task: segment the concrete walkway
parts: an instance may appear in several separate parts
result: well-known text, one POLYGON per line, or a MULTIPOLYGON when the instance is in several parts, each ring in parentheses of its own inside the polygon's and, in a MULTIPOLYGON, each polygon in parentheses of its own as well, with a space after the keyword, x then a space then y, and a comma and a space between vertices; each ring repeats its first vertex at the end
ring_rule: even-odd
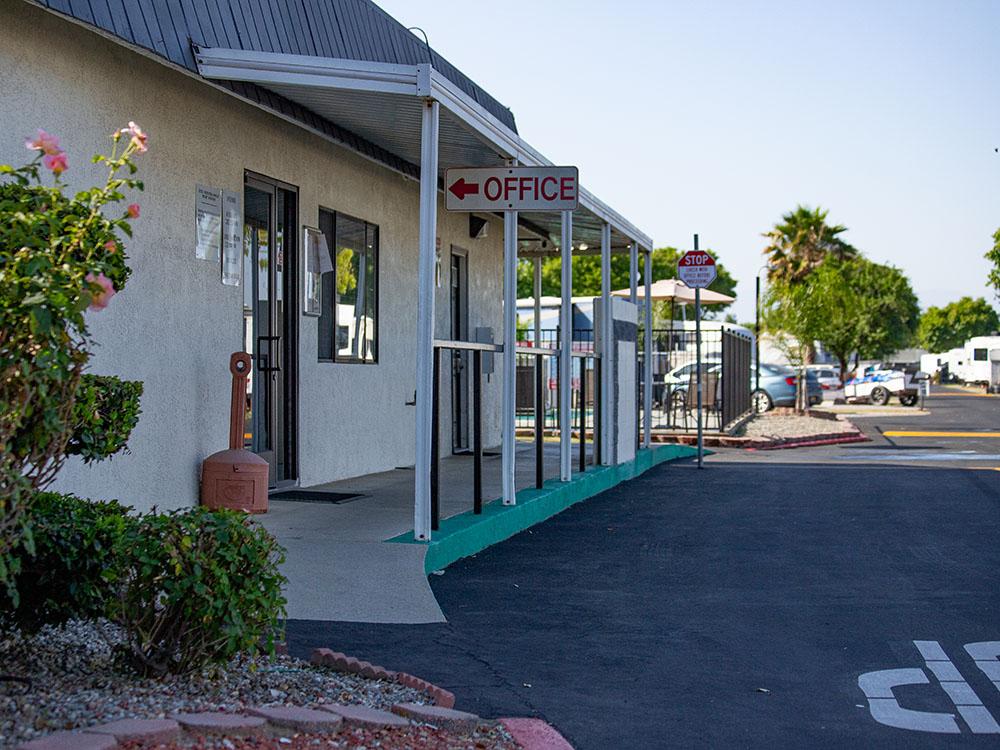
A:
MULTIPOLYGON (((289 581, 286 591, 289 619, 407 624, 445 622, 444 616, 434 596, 424 570, 425 545, 385 543, 389 539, 413 530, 413 469, 395 470, 312 487, 306 489, 363 494, 360 498, 339 504, 271 500, 269 512, 258 519, 288 552, 283 571, 289 581)), ((449 456, 440 462, 441 516, 442 520, 472 509, 472 456, 449 456)), ((516 475, 518 489, 534 486, 534 445, 528 442, 517 445, 516 475)), ((484 457, 483 497, 487 502, 501 495, 500 456, 484 457)), ((558 477, 558 443, 545 443, 545 478, 558 477)))

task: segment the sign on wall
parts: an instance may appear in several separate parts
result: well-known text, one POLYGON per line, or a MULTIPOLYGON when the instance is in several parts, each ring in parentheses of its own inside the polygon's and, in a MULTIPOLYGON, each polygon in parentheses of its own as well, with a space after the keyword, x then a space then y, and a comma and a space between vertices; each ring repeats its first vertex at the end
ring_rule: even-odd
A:
POLYGON ((579 186, 578 169, 574 167, 501 167, 497 168, 459 168, 446 170, 445 181, 446 209, 453 211, 553 211, 576 210, 579 200, 579 186))
POLYGON ((219 262, 222 228, 222 195, 221 190, 200 185, 196 185, 196 258, 215 262, 219 262))
POLYGON ((322 311, 322 274, 333 271, 333 267, 325 234, 321 230, 311 227, 304 227, 304 237, 303 248, 304 260, 303 267, 304 271, 303 288, 304 293, 303 308, 303 314, 313 316, 320 316, 322 311))
POLYGON ((222 284, 232 286, 239 286, 241 277, 242 259, 242 222, 241 195, 237 192, 225 190, 223 194, 222 269, 222 284))
POLYGON ((678 277, 691 289, 706 288, 716 279, 717 273, 715 261, 711 255, 703 251, 694 250, 686 252, 678 261, 678 277))

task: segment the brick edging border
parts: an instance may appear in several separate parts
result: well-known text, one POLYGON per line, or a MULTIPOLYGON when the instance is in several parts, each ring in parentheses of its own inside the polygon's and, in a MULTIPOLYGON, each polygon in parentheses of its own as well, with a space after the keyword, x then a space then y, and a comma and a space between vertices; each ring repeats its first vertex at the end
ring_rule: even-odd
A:
POLYGON ((313 665, 329 667, 342 672, 355 674, 372 679, 379 679, 400 684, 426 693, 432 698, 434 705, 453 710, 455 703, 455 697, 453 693, 411 674, 393 671, 327 648, 313 648, 308 661, 313 665))

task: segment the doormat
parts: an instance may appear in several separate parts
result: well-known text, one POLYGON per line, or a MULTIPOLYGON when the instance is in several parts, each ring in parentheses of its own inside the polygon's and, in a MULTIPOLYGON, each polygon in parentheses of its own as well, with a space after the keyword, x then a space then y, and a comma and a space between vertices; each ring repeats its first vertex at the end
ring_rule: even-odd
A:
POLYGON ((364 497, 362 493, 343 493, 324 491, 316 491, 293 489, 270 494, 269 501, 285 501, 340 504, 346 503, 364 497))

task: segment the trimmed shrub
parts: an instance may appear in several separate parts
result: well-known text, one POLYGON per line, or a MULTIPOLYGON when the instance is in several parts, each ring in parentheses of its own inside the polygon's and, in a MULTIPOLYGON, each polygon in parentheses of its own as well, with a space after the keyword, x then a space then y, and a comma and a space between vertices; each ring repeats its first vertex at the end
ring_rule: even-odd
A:
POLYGON ((121 653, 127 663, 142 675, 182 674, 228 660, 239 653, 258 648, 262 644, 272 654, 286 603, 281 592, 285 579, 277 568, 284 560, 284 551, 267 531, 242 513, 196 508, 146 516, 128 528, 120 541, 118 580, 119 594, 112 607, 112 619, 123 627, 127 637, 121 653))
POLYGON ((140 413, 140 398, 143 392, 143 383, 139 381, 123 381, 116 377, 85 374, 81 378, 76 394, 74 409, 75 428, 66 446, 66 455, 80 455, 86 463, 103 460, 127 449, 127 441, 138 420, 140 413))
POLYGON ((126 529, 134 520, 127 514, 130 509, 115 502, 93 502, 70 495, 40 492, 32 501, 32 525, 35 544, 33 556, 20 547, 19 572, 14 582, 19 595, 16 599, 0 589, 0 624, 17 626, 24 632, 33 632, 46 624, 60 624, 68 620, 104 616, 112 599, 115 573, 114 556, 126 529))

